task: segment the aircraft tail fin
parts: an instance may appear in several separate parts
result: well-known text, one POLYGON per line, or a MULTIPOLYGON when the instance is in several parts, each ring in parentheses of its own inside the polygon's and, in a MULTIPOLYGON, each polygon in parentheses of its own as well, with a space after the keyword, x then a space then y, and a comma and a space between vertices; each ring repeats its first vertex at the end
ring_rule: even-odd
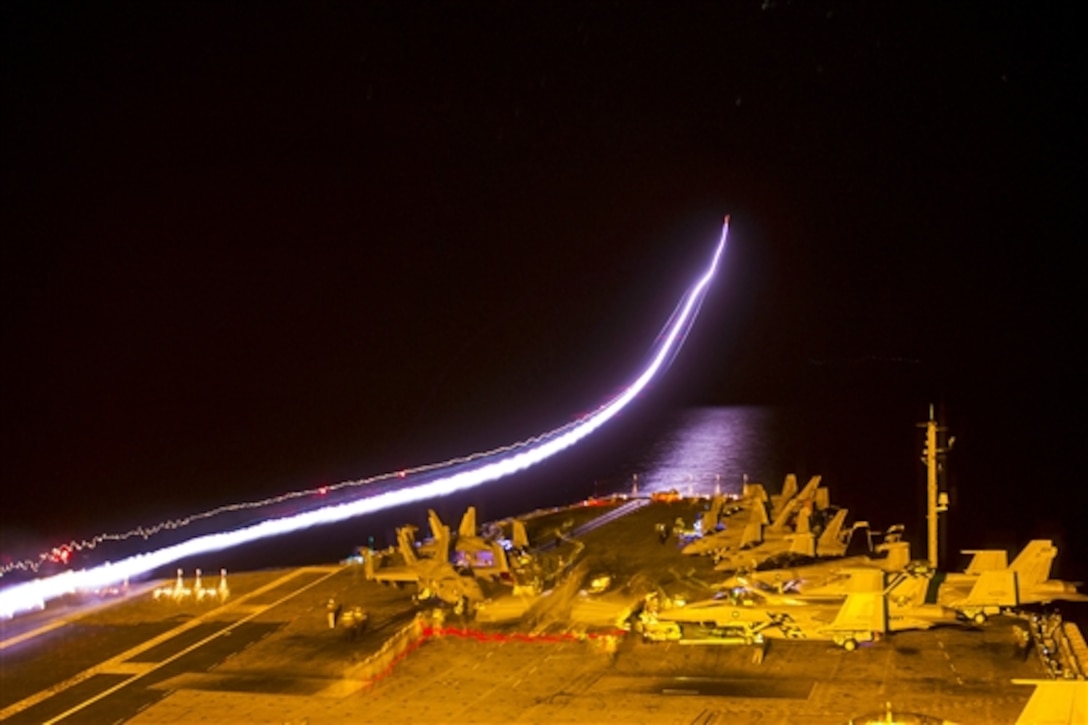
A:
POLYGON ((750 502, 750 510, 749 515, 753 520, 758 518, 764 525, 770 521, 767 510, 769 498, 763 485, 758 483, 749 483, 745 482, 743 488, 742 499, 750 502))
POLYGON ((816 556, 816 547, 814 535, 810 533, 798 533, 792 535, 791 539, 790 553, 795 553, 810 556, 816 556))
POLYGON ((759 483, 746 483, 743 484, 742 497, 746 499, 751 498, 759 502, 765 503, 768 499, 764 486, 759 483))
POLYGON ((703 532, 706 533, 715 530, 719 522, 725 499, 722 495, 714 495, 711 500, 709 507, 703 517, 703 532))
POLYGON ((524 521, 515 518, 512 523, 512 542, 514 546, 520 549, 527 549, 529 545, 529 541, 524 521))
POLYGON ((879 592, 855 592, 848 594, 842 606, 828 629, 833 632, 853 632, 882 633, 887 631, 887 609, 884 596, 879 592))
POLYGON ((449 562, 450 558, 450 532, 448 526, 443 526, 441 534, 435 537, 435 560, 443 562, 449 562))
POLYGON ((476 510, 474 506, 469 506, 465 512, 461 520, 458 531, 459 536, 468 538, 475 537, 477 529, 476 522, 476 510))
POLYGON ((798 493, 797 476, 791 473, 786 475, 782 488, 779 494, 773 497, 773 515, 777 517, 781 512, 798 493))
POLYGON ((502 576, 510 571, 507 553, 500 542, 495 541, 488 543, 488 549, 490 556, 490 568, 492 571, 487 575, 492 578, 496 578, 502 576))
POLYGON ((797 494, 798 490, 797 478, 795 474, 787 474, 785 478, 781 495, 783 501, 787 501, 793 498, 797 494))
POLYGON ((750 519, 754 521, 758 521, 758 524, 765 525, 770 523, 770 519, 765 502, 758 500, 754 502, 751 510, 750 519))
POLYGON ((795 532, 801 534, 808 534, 812 533, 811 524, 811 513, 808 507, 803 506, 798 512, 797 515, 795 527, 795 532))
POLYGON ((803 490, 787 501, 781 503, 780 507, 775 507, 777 514, 771 526, 772 531, 781 531, 785 530, 791 517, 798 513, 802 507, 807 507, 810 512, 816 501, 816 492, 822 479, 818 476, 813 476, 803 490))
POLYGON ((840 556, 847 548, 843 541, 842 530, 848 513, 848 509, 843 508, 838 510, 823 530, 817 542, 817 553, 821 556, 840 556))
POLYGON ((997 570, 1008 568, 1007 553, 1003 550, 962 550, 961 553, 971 555, 972 558, 965 569, 963 573, 974 575, 980 574, 984 571, 997 570))
POLYGON ((1071 725, 1088 722, 1088 680, 1036 680, 1014 679, 1013 684, 1035 686, 1034 692, 1014 725, 1035 725, 1039 723, 1046 723, 1056 725, 1071 725))
POLYGON ((762 528, 762 524, 756 521, 752 521, 747 524, 742 534, 741 540, 739 544, 739 548, 743 549, 757 544, 763 541, 762 528))
POLYGON ((787 505, 781 509, 770 525, 770 529, 773 531, 782 531, 786 529, 790 517, 795 511, 792 505, 787 505))
POLYGON ((982 571, 965 600, 955 603, 960 607, 973 605, 984 606, 1019 606, 1019 595, 1018 576, 1016 572, 1010 569, 984 571, 982 571))
POLYGON ((432 537, 436 539, 442 535, 442 531, 446 527, 434 509, 428 509, 428 522, 432 537))
POLYGON ((405 526, 397 529, 397 536, 398 548, 405 561, 406 565, 414 565, 419 561, 414 546, 414 538, 415 526, 405 526))
POLYGON ((1050 540, 1032 540, 1024 548, 1008 568, 1016 573, 1020 584, 1025 587, 1031 587, 1049 579, 1052 565, 1057 553, 1057 549, 1050 540))
POLYGON ((797 498, 801 500, 814 500, 817 496, 817 490, 819 487, 823 476, 817 475, 811 477, 805 487, 797 494, 797 498))

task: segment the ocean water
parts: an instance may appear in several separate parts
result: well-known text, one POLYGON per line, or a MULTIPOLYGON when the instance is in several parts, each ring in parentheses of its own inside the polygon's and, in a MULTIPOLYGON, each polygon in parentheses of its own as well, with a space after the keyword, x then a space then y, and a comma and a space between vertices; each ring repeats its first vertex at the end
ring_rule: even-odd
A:
POLYGON ((768 407, 708 407, 683 410, 673 414, 656 439, 644 449, 631 451, 631 459, 621 465, 620 470, 629 470, 629 476, 620 478, 613 493, 649 493, 676 490, 687 496, 709 496, 715 493, 740 494, 744 481, 761 482, 775 491, 789 471, 785 462, 793 459, 799 439, 783 411, 768 407))
MULTIPOLYGON (((850 508, 850 520, 869 520, 875 528, 904 523, 918 558, 925 558, 926 469, 922 459, 928 405, 911 402, 886 403, 820 401, 817 405, 789 407, 727 407, 693 408, 674 412, 653 441, 615 469, 610 480, 615 492, 629 491, 636 475, 640 492, 676 489, 684 494, 709 495, 719 488, 723 493, 738 493, 744 478, 764 484, 770 494, 779 491, 786 474, 794 473, 802 487, 810 476, 819 475, 834 504, 850 508)), ((948 490, 953 502, 945 516, 941 560, 951 566, 961 562, 961 548, 1007 548, 1013 553, 1031 538, 1051 538, 1059 547, 1057 566, 1069 578, 1084 577, 1084 542, 1081 531, 1083 487, 1068 483, 1063 459, 1043 459, 1033 454, 1033 438, 1054 436, 1053 428, 1036 425, 1032 435, 1017 432, 995 415, 993 428, 966 419, 959 432, 952 424, 947 436, 959 436, 942 460, 942 487, 948 490)))
MULTIPOLYGON (((921 424, 929 411, 914 400, 896 402, 825 399, 804 406, 782 407, 754 406, 704 407, 657 411, 616 421, 615 430, 599 432, 557 460, 477 489, 194 558, 165 567, 157 576, 171 576, 175 567, 208 571, 252 569, 338 561, 360 545, 392 545, 396 527, 410 522, 426 533, 426 510, 433 507, 447 523, 455 526, 466 506, 475 505, 480 523, 612 493, 648 493, 675 489, 688 496, 740 492, 745 480, 763 483, 769 493, 778 493, 787 474, 796 474, 801 487, 812 475, 820 475, 833 504, 850 508, 850 521, 867 520, 875 530, 905 524, 915 558, 925 558, 925 470, 920 458, 924 442, 921 424)), ((1077 511, 1049 505, 1046 495, 1027 495, 1018 489, 1015 468, 1008 472, 1013 481, 997 481, 987 446, 965 446, 963 457, 955 447, 947 458, 948 482, 954 493, 942 550, 942 563, 952 568, 963 563, 960 548, 1005 548, 1013 553, 1032 537, 1054 538, 1060 550, 1055 573, 1069 579, 1082 577, 1084 557, 1075 536, 1077 511)), ((105 546, 84 556, 80 565, 91 565, 201 534, 251 523, 261 517, 288 514, 295 503, 269 510, 215 518, 162 537, 105 546)), ((1045 481, 1036 481, 1035 491, 1048 491, 1045 481)))
POLYGON ((874 417, 871 411, 839 405, 830 410, 799 407, 750 406, 746 407, 703 407, 680 410, 668 415, 655 438, 643 448, 630 451, 630 457, 614 468, 605 485, 598 484, 594 493, 650 493, 675 489, 685 495, 709 496, 717 492, 739 494, 745 481, 762 483, 769 493, 779 493, 788 474, 796 475, 802 488, 812 476, 819 476, 834 505, 850 508, 850 520, 865 520, 878 529, 901 523, 919 534, 918 543, 924 542, 924 468, 918 458, 923 442, 921 430, 908 409, 898 416, 874 417))

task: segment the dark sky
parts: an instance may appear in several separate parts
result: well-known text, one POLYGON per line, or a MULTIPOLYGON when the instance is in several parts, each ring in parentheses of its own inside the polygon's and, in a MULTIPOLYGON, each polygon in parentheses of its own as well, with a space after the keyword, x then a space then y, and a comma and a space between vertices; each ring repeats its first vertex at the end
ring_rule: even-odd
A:
POLYGON ((723 213, 733 214, 732 246, 689 345, 662 395, 672 403, 793 402, 826 377, 875 376, 1045 427, 1046 456, 1063 456, 1082 438, 1083 302, 1078 208, 1083 198, 1083 85, 1073 18, 1004 3, 765 2, 727 3, 305 3, 282 5, 4 3, 3 11, 2 388, 3 523, 55 516, 58 526, 92 527, 101 510, 185 508, 192 500, 228 500, 391 470, 514 440, 560 423, 602 401, 634 373, 682 291, 709 257, 723 213))

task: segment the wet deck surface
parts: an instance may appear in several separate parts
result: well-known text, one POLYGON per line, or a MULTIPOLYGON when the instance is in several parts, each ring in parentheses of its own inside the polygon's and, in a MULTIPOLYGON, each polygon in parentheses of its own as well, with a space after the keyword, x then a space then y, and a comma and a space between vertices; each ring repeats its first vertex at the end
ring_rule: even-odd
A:
MULTIPOLYGON (((451 635, 427 639, 374 685, 359 678, 361 663, 418 614, 410 587, 399 589, 366 582, 359 567, 334 566, 233 576, 227 604, 154 601, 146 594, 81 616, 72 612, 64 625, 0 649, 0 717, 12 722, 111 722, 156 723, 224 722, 311 723, 361 721, 438 722, 514 722, 839 723, 886 706, 962 722, 1012 723, 1031 695, 1031 688, 1011 685, 1012 678, 1042 678, 1043 666, 1017 646, 1012 623, 999 618, 980 629, 945 628, 926 632, 903 632, 849 654, 826 642, 772 640, 762 659, 753 647, 647 642, 628 634, 610 654, 602 638, 506 637, 516 633, 604 632, 610 617, 648 585, 697 597, 716 576, 708 559, 683 557, 673 542, 660 544, 654 525, 694 514, 691 502, 649 504, 584 536, 580 573, 611 572, 616 583, 612 591, 591 598, 574 585, 557 589, 556 599, 537 604, 523 621, 490 627, 449 615, 447 625, 489 632, 489 641, 451 635), (368 610, 370 623, 362 633, 327 626, 328 600, 368 610)), ((577 525, 609 509, 560 511, 561 522, 577 525)), ((556 519, 543 517, 530 526, 530 537, 553 536, 556 519)), ((10 625, 1 635, 5 642, 27 625, 10 625)))

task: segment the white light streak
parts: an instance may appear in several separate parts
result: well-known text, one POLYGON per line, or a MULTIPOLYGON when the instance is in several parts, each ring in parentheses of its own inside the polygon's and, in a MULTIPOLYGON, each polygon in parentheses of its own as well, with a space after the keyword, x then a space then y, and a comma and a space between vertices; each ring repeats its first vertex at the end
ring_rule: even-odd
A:
MULTIPOLYGON (((0 590, 0 619, 41 607, 44 603, 73 591, 93 590, 143 574, 188 557, 221 550, 271 537, 338 522, 404 504, 421 501, 467 489, 522 471, 578 443, 617 415, 671 362, 691 327, 708 286, 716 271, 725 248, 729 220, 726 216, 721 236, 706 270, 685 293, 659 341, 648 366, 618 395, 581 419, 525 441, 484 453, 476 454, 444 463, 411 469, 411 473, 439 470, 472 462, 481 462, 477 467, 438 477, 428 482, 290 516, 269 520, 234 530, 199 536, 177 544, 126 558, 114 563, 37 579, 0 590)), ((297 492, 259 502, 222 507, 202 514, 121 535, 96 537, 100 541, 148 535, 167 528, 176 528, 198 518, 207 518, 229 510, 249 508, 317 493, 313 491, 297 492)), ((331 490, 402 476, 403 472, 358 481, 341 483, 326 489, 331 490)))

